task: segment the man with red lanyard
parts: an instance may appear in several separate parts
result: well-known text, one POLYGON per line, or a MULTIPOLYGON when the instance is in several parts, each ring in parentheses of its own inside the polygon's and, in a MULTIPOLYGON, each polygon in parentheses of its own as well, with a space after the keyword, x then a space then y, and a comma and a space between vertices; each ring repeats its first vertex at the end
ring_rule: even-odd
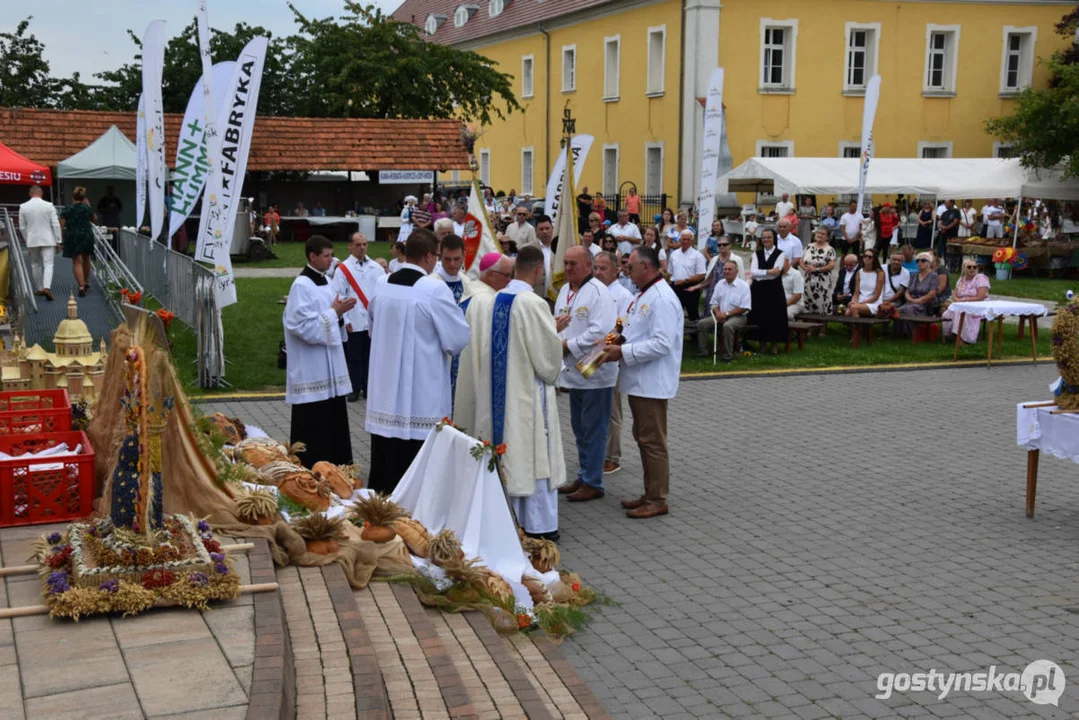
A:
POLYGON ((667 402, 677 394, 683 345, 683 317, 681 303, 660 272, 658 255, 653 247, 641 246, 632 253, 629 264, 632 281, 639 289, 628 309, 622 344, 608 346, 607 361, 622 361, 618 379, 621 391, 627 395, 633 418, 633 436, 640 449, 644 478, 644 493, 640 498, 621 501, 628 517, 640 519, 668 514, 669 462, 667 435, 667 402))
POLYGON ((348 370, 353 391, 348 397, 348 402, 356 402, 361 396, 366 398, 370 349, 369 323, 367 309, 369 302, 375 291, 379 279, 385 276, 385 270, 366 255, 368 240, 363 233, 357 232, 351 236, 348 247, 350 255, 338 267, 333 279, 335 292, 343 299, 356 298, 356 305, 343 316, 347 337, 345 351, 348 370))

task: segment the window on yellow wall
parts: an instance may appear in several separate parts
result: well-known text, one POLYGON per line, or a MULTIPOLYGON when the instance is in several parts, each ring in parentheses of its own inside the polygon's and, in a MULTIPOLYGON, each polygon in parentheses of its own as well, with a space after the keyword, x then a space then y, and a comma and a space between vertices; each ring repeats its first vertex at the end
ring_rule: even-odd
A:
POLYGON ((876 71, 878 56, 878 41, 880 29, 880 23, 869 24, 845 23, 846 47, 845 69, 843 91, 848 94, 863 94, 870 78, 876 71))
POLYGON ((482 149, 479 154, 479 164, 480 182, 485 186, 490 186, 491 166, 491 162, 490 149, 482 149))
POLYGON ((760 67, 760 80, 759 91, 763 93, 793 93, 795 88, 795 67, 798 20, 774 20, 770 18, 760 18, 760 40, 761 44, 760 67))
POLYGON ((522 82, 521 95, 522 98, 529 98, 533 97, 534 91, 534 55, 527 55, 522 58, 522 71, 521 78, 522 82))
POLYGON ((603 183, 602 192, 605 198, 614 196, 618 190, 618 162, 619 148, 617 144, 614 145, 605 145, 603 149, 603 183))
POLYGON ((605 38, 604 47, 605 54, 604 71, 604 100, 609 101, 619 100, 620 66, 620 36, 605 38))
POLYGON ((663 143, 646 143, 645 156, 645 195, 652 196, 661 194, 663 190, 663 143))
POLYGON ((576 44, 569 46, 563 46, 562 51, 562 92, 574 92, 576 88, 576 44))
POLYGON ((1033 68, 1035 60, 1034 49, 1037 27, 1020 28, 1006 25, 1003 36, 1003 53, 1001 67, 1001 75, 1000 94, 1006 96, 1018 94, 1023 88, 1031 87, 1033 68))
POLYGON ((648 28, 647 43, 647 79, 646 94, 651 96, 664 94, 665 81, 665 53, 666 25, 648 28))
POLYGON ((521 157, 521 195, 531 195, 533 192, 534 178, 534 152, 532 147, 527 148, 522 148, 521 157))
POLYGON ((954 95, 956 91, 956 75, 960 34, 959 26, 945 26, 929 24, 927 28, 925 68, 925 80, 922 94, 931 95, 954 95))

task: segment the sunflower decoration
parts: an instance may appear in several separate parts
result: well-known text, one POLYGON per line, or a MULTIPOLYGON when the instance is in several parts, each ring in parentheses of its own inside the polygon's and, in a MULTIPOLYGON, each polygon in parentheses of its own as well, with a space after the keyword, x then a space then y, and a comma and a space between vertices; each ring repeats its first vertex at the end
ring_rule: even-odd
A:
POLYGON ((361 498, 355 502, 349 519, 353 524, 363 528, 361 539, 377 543, 384 543, 393 540, 397 535, 394 525, 395 521, 408 516, 406 511, 386 496, 378 493, 373 493, 365 497, 361 498))

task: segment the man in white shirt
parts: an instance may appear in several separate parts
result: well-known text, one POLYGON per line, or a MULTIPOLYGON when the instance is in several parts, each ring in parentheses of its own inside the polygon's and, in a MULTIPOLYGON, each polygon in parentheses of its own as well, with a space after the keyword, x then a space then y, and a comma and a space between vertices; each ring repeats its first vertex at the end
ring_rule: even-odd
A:
POLYGON ((569 391, 571 424, 576 440, 578 459, 577 479, 559 488, 571 503, 588 501, 604 497, 603 475, 613 388, 617 379, 618 366, 610 362, 601 365, 587 378, 577 368, 577 363, 583 360, 597 347, 602 348, 607 334, 614 330, 617 318, 616 305, 605 284, 592 275, 592 255, 583 246, 573 246, 566 249, 564 259, 566 282, 559 291, 554 310, 557 332, 562 339, 563 365, 557 386, 569 391))
POLYGON ((348 247, 349 255, 339 266, 333 277, 332 284, 338 297, 357 300, 355 306, 343 315, 347 337, 345 351, 352 391, 348 396, 348 402, 356 402, 361 396, 366 398, 370 349, 369 323, 367 310, 370 300, 374 295, 379 279, 385 276, 384 269, 367 256, 368 240, 362 232, 356 232, 351 236, 348 247))
POLYGON ((448 236, 454 234, 454 221, 449 218, 439 218, 433 225, 437 242, 440 244, 443 239, 448 236))
POLYGON ((775 210, 778 221, 793 213, 794 209, 794 204, 789 201, 789 193, 783 193, 781 201, 776 203, 775 210))
POLYGON ((885 273, 885 280, 881 298, 879 314, 884 317, 891 315, 896 308, 903 303, 906 289, 910 283, 910 273, 903 265, 903 257, 901 253, 897 252, 891 255, 885 273))
POLYGON ((843 214, 840 219, 840 225, 842 232, 845 246, 842 250, 857 254, 861 247, 862 233, 862 224, 863 218, 861 214, 857 212, 857 201, 851 201, 848 212, 843 214))
POLYGON ((1004 212, 1002 207, 998 198, 994 198, 980 210, 985 228, 984 233, 986 238, 1003 238, 1003 224, 1004 212))
POLYGON ((707 264, 702 253, 694 247, 694 232, 688 228, 681 232, 679 249, 669 252, 667 270, 675 293, 692 322, 696 322, 699 318, 700 290, 693 290, 692 287, 704 279, 707 264))
POLYGON ((608 346, 607 362, 620 362, 620 387, 628 396, 633 419, 633 435, 640 448, 644 479, 644 493, 640 498, 622 500, 628 518, 643 519, 667 514, 670 469, 667 436, 667 412, 669 400, 677 394, 683 345, 683 321, 680 303, 660 272, 658 256, 653 247, 641 246, 631 255, 630 270, 634 283, 641 289, 628 308, 622 343, 608 346))
POLYGON ((515 221, 509 225, 505 233, 508 238, 516 244, 518 251, 524 247, 531 245, 538 245, 539 241, 534 228, 528 221, 530 213, 527 207, 517 207, 515 210, 515 221))
POLYGON ((797 315, 803 312, 804 306, 804 277, 801 270, 791 269, 781 277, 787 305, 786 307, 788 320, 793 321, 797 315))
POLYGON ((62 236, 55 206, 43 200, 41 186, 35 185, 29 189, 30 200, 20 205, 18 221, 31 257, 32 272, 35 289, 34 294, 52 300, 51 286, 55 253, 60 251, 62 243, 62 236))
POLYGON ((310 215, 309 211, 305 208, 303 202, 299 201, 296 206, 294 210, 294 217, 309 217, 310 215))
MULTIPOLYGON (((629 307, 635 297, 617 281, 619 270, 618 261, 614 253, 605 251, 598 254, 593 261, 594 276, 606 285, 609 292, 615 303, 617 318, 625 325, 629 307)), ((604 467, 604 475, 620 471, 622 414, 622 393, 617 383, 613 391, 604 467)))
POLYGON ((776 245, 785 255, 791 264, 791 269, 797 269, 801 264, 801 259, 803 255, 803 248, 802 241, 791 232, 791 224, 790 220, 784 218, 779 220, 777 227, 776 245))
POLYGON ((619 253, 619 272, 617 280, 622 287, 632 294, 636 294, 637 288, 634 284, 629 272, 629 261, 630 255, 619 253))
POLYGON ((709 332, 721 332, 716 328, 721 326, 722 336, 722 360, 729 363, 732 359, 736 334, 745 327, 751 307, 751 294, 749 285, 742 278, 737 264, 732 259, 722 263, 721 267, 722 279, 717 283, 709 301, 710 315, 698 322, 698 357, 707 357, 708 353, 706 341, 709 332))
POLYGON ((759 223, 757 222, 755 214, 751 214, 746 217, 744 228, 743 245, 751 250, 755 250, 757 237, 759 230, 759 223))
POLYGON ((618 251, 623 254, 628 254, 632 252, 634 248, 641 243, 642 237, 638 226, 629 221, 628 211, 621 208, 618 212, 618 222, 608 227, 606 231, 607 235, 618 239, 618 251))
POLYGON ((307 450, 298 454, 304 466, 309 468, 321 460, 337 465, 352 463, 352 455, 346 396, 352 392, 344 349, 344 315, 356 305, 356 298, 343 299, 334 290, 325 274, 333 260, 333 244, 324 236, 312 235, 305 244, 307 265, 291 286, 283 317, 287 356, 286 401, 291 407, 290 443, 303 442, 307 450))
POLYGON ((552 279, 552 271, 551 273, 553 254, 554 228, 550 217, 546 215, 540 215, 536 217, 535 234, 544 258, 545 273, 535 291, 543 297, 547 297, 547 290, 551 287, 552 279))
POLYGON ((464 225, 467 213, 466 208, 460 204, 457 204, 454 208, 452 215, 453 215, 453 234, 463 238, 465 230, 464 225))

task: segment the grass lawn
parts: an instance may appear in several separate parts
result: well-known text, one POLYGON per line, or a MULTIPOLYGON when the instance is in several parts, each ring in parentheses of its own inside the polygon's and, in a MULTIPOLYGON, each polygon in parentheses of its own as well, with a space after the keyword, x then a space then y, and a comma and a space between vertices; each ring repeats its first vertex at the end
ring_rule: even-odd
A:
POLYGON ((1051 301, 1059 303, 1065 302, 1065 292, 1070 289, 1079 292, 1079 278, 1061 279, 1040 278, 1028 276, 1013 276, 1010 280, 1002 281, 990 276, 991 288, 989 294, 1051 301))
MULTIPOLYGON (((272 249, 277 258, 258 262, 243 262, 238 260, 234 261, 237 268, 297 268, 302 267, 307 263, 304 254, 304 244, 299 242, 280 242, 272 249)), ((388 260, 391 256, 391 244, 387 242, 371 242, 368 246, 368 253, 371 258, 384 258, 388 260)), ((347 256, 347 246, 343 243, 335 243, 335 253, 339 259, 347 256)))

